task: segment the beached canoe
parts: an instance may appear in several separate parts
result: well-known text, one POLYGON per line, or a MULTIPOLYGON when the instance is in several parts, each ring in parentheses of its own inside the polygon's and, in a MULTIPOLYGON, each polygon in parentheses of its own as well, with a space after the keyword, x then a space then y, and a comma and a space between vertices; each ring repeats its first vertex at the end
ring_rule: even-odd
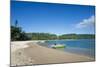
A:
POLYGON ((66 46, 62 44, 59 44, 55 45, 51 45, 52 48, 65 48, 66 46))

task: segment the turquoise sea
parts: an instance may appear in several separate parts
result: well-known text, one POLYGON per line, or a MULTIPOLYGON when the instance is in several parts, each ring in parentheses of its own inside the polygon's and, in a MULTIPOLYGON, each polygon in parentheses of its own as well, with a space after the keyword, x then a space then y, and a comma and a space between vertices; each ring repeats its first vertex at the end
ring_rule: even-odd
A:
POLYGON ((59 44, 63 44, 67 47, 66 48, 60 49, 57 50, 61 50, 67 52, 78 54, 87 56, 95 58, 95 39, 69 39, 67 40, 49 40, 45 42, 47 43, 49 48, 51 48, 51 45, 56 44, 54 43, 59 44))

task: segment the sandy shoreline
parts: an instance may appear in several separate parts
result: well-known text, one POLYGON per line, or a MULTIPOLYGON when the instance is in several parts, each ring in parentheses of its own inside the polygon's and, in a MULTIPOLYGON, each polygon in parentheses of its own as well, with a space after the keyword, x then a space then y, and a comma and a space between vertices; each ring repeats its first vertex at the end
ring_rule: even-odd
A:
POLYGON ((51 49, 43 46, 38 45, 37 42, 36 40, 36 42, 30 41, 23 41, 19 42, 20 41, 16 42, 11 42, 11 66, 22 65, 32 65, 43 64, 58 63, 62 63, 77 62, 90 61, 94 61, 94 59, 87 56, 85 56, 69 53, 60 51, 55 49, 51 49))

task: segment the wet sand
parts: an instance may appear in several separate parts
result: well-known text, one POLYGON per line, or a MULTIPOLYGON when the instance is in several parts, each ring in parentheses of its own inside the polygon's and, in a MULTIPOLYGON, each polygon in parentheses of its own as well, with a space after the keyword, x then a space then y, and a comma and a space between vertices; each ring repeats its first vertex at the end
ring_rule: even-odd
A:
POLYGON ((11 66, 22 65, 32 65, 45 64, 49 64, 54 63, 52 64, 57 63, 64 63, 77 62, 92 61, 94 61, 94 58, 93 58, 86 56, 79 55, 71 53, 69 53, 61 51, 54 49, 49 48, 42 46, 40 46, 37 42, 29 41, 23 41, 21 42, 11 42, 11 66))

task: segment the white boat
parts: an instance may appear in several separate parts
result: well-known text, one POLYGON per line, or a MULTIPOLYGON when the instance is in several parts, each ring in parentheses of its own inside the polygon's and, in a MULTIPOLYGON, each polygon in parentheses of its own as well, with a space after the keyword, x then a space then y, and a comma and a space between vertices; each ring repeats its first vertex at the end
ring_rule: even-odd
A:
POLYGON ((63 44, 58 44, 54 45, 51 45, 52 48, 63 48, 67 47, 63 44))

